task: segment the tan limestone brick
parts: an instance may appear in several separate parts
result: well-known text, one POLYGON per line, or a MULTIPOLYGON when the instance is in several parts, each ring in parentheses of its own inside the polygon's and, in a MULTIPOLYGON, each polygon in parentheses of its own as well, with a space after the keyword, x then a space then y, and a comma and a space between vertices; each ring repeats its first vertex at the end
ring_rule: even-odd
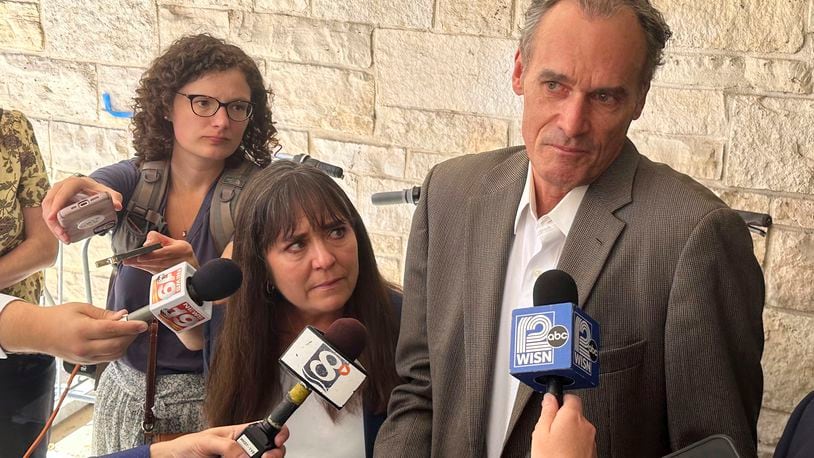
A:
POLYGON ((276 94, 274 102, 276 116, 282 126, 289 127, 312 128, 339 131, 350 134, 371 135, 373 128, 374 83, 372 77, 365 73, 318 66, 269 62, 266 81, 272 88, 276 94))
POLYGON ((764 309, 764 324, 765 344, 762 362, 764 377, 764 387, 763 406, 780 411, 791 412, 796 404, 814 388, 814 346, 806 343, 814 342, 814 317, 807 315, 770 308, 764 309))
POLYGON ((312 4, 313 15, 320 18, 359 23, 374 24, 385 27, 403 27, 419 29, 429 29, 432 25, 434 0, 415 0, 411 1, 395 0, 311 0, 312 4))
POLYGON ((396 30, 377 30, 374 39, 374 56, 377 72, 377 103, 384 105, 433 110, 442 110, 508 117, 519 116, 522 101, 511 89, 513 58, 517 45, 516 40, 433 34, 396 30))
POLYGON ((45 50, 49 56, 80 61, 86 61, 119 65, 147 65, 155 56, 158 49, 158 38, 157 33, 158 23, 155 5, 143 0, 106 0, 101 2, 94 0, 41 0, 43 27, 46 33, 45 50))
POLYGON ((814 155, 805 155, 805 146, 814 144, 814 101, 766 97, 734 97, 730 109, 731 126, 730 141, 724 174, 724 183, 730 186, 811 194, 814 190, 814 155))
POLYGON ((406 152, 403 148, 384 147, 357 143, 338 141, 321 138, 314 138, 312 142, 311 155, 315 158, 341 167, 346 171, 351 171, 357 175, 400 178, 404 177, 406 152))
POLYGON ((93 64, 77 63, 34 56, 8 54, 0 56, 0 106, 14 108, 24 112, 28 116, 47 118, 96 120, 97 114, 96 68, 93 64))
POLYGON ((473 115, 444 112, 416 110, 382 106, 377 108, 376 127, 376 137, 383 141, 410 148, 452 153, 472 153, 491 150, 506 146, 509 122, 503 120, 473 115))
POLYGON ((774 226, 771 231, 767 249, 770 254, 766 269, 766 305, 797 310, 811 314, 814 310, 814 232, 802 232, 788 230, 779 226, 774 226))
POLYGON ((229 37, 229 12, 209 9, 192 8, 170 5, 159 7, 159 38, 161 50, 165 50, 176 40, 184 36, 206 33, 218 38, 225 39, 229 37))
POLYGON ((804 39, 806 13, 809 1, 804 0, 769 1, 763 0, 729 0, 711 1, 679 0, 653 0, 654 5, 662 11, 674 34, 672 46, 685 48, 722 49, 729 51, 747 51, 763 53, 794 53, 802 46, 804 39))
POLYGON ((41 51, 43 47, 43 32, 40 20, 39 4, 8 1, 0 1, 0 48, 24 51, 41 51))
POLYGON ((87 174, 99 168, 128 158, 133 156, 130 133, 125 130, 111 129, 60 122, 50 122, 50 141, 53 158, 53 170, 71 173, 77 172, 87 174))
POLYGON ((439 0, 438 22, 440 30, 446 33, 462 33, 489 36, 505 36, 511 33, 512 19, 512 0, 439 0))
POLYGON ((371 64, 371 44, 372 30, 370 26, 281 15, 240 12, 233 12, 230 16, 232 33, 231 40, 241 46, 247 53, 284 61, 335 65, 359 68, 368 68, 371 64))

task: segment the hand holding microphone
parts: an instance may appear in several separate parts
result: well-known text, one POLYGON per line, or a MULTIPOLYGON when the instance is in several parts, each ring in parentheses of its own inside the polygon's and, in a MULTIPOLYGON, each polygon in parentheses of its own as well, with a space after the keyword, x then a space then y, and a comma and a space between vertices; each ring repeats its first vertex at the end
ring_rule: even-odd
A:
POLYGON ((126 323, 120 321, 121 312, 114 312, 83 303, 66 303, 48 307, 44 307, 18 300, 9 303, 0 315, 0 347, 10 352, 25 353, 40 353, 53 355, 74 363, 89 364, 118 359, 137 336, 148 329, 143 323, 126 323))
POLYGON ((559 270, 549 270, 539 276, 535 282, 533 294, 534 307, 513 310, 510 349, 510 374, 538 392, 547 392, 553 394, 561 406, 563 401, 563 389, 577 389, 597 386, 599 381, 599 325, 576 305, 578 300, 576 284, 569 274, 559 270))
POLYGON ((564 395, 564 402, 560 408, 558 402, 554 396, 547 393, 543 398, 541 413, 532 435, 531 458, 542 458, 552 456, 563 458, 597 458, 597 452, 595 440, 596 428, 583 416, 581 400, 578 396, 568 394, 564 395))
POLYGON ((281 357, 280 361, 287 370, 300 381, 285 393, 284 398, 272 411, 267 418, 248 427, 238 436, 237 441, 249 456, 253 458, 260 457, 264 451, 274 448, 273 439, 288 419, 313 391, 317 393, 340 410, 366 379, 366 372, 354 362, 365 348, 367 337, 367 329, 358 321, 351 318, 340 318, 332 323, 324 335, 313 327, 307 326, 281 357))
POLYGON ((149 231, 145 240, 145 246, 153 245, 158 243, 162 246, 154 251, 131 258, 123 260, 122 264, 143 270, 152 274, 156 274, 166 270, 182 262, 186 262, 194 267, 197 266, 197 260, 195 256, 191 245, 185 240, 174 239, 156 231, 149 231))
POLYGON ((183 262, 153 276, 150 285, 150 303, 122 318, 129 321, 137 320, 150 322, 155 317, 169 328, 178 333, 191 329, 211 319, 212 302, 228 297, 238 289, 242 282, 242 271, 231 259, 216 258, 203 265, 196 271, 189 263, 183 262))

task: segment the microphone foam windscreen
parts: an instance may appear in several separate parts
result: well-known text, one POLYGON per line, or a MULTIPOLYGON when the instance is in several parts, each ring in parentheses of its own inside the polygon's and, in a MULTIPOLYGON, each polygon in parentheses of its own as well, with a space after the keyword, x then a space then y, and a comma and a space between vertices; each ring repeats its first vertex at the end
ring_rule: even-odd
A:
POLYGON ((340 318, 333 322, 325 333, 324 338, 336 348, 342 356, 351 361, 356 360, 364 349, 368 338, 368 334, 365 326, 357 320, 352 318, 340 318))
POLYGON ((555 304, 560 303, 572 303, 576 304, 578 301, 578 295, 576 283, 569 274, 561 270, 554 269, 542 273, 535 281, 533 292, 533 302, 534 306, 555 304))
POLYGON ((190 279, 191 285, 202 301, 213 301, 225 298, 233 294, 241 286, 242 280, 242 272, 238 265, 230 259, 220 258, 216 258, 209 261, 200 267, 190 279))

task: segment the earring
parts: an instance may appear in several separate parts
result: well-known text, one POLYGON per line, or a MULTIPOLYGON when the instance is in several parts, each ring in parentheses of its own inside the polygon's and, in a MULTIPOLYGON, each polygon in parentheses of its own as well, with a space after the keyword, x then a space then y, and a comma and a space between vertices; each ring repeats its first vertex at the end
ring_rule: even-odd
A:
POLYGON ((268 296, 273 296, 275 292, 276 288, 274 284, 271 281, 267 280, 265 287, 266 292, 268 296))

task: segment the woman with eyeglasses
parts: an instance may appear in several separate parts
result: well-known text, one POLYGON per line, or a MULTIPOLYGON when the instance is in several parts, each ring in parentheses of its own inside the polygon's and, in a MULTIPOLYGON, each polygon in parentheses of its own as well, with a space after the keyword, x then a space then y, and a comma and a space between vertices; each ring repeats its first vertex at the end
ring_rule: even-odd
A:
MULTIPOLYGON (((64 228, 59 225, 56 214, 77 194, 109 193, 119 214, 113 237, 114 251, 122 244, 139 246, 160 243, 161 248, 151 253, 124 261, 114 273, 108 295, 108 309, 133 311, 149 303, 148 291, 151 275, 184 261, 196 266, 220 255, 209 220, 220 207, 221 192, 215 193, 220 177, 241 166, 250 173, 271 163, 270 149, 278 145, 271 119, 270 96, 256 63, 239 48, 207 35, 180 38, 154 61, 143 76, 136 92, 133 126, 135 157, 97 170, 88 177, 72 177, 55 184, 43 203, 43 215, 52 232, 64 242, 69 242, 64 228), (162 160, 168 180, 158 208, 149 210, 138 222, 132 215, 137 210, 128 206, 140 181, 144 181, 142 165, 162 160), (138 231, 136 222, 145 223, 138 231)), ((101 376, 97 390, 93 426, 93 453, 105 454, 143 444, 154 438, 142 432, 145 410, 145 387, 150 381, 145 376, 149 354, 149 332, 138 337, 121 360, 111 363, 101 376)), ((154 434, 169 435, 203 430, 201 409, 204 397, 203 358, 200 352, 187 350, 169 329, 159 325, 155 361, 154 434)))

